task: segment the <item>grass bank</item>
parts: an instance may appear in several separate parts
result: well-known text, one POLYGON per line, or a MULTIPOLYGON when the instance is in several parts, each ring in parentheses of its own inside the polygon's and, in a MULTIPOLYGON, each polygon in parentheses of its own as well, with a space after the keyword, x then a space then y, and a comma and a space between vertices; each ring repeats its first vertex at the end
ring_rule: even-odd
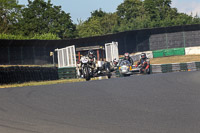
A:
POLYGON ((183 63, 190 62, 199 61, 200 63, 200 55, 186 55, 182 56, 176 56, 166 57, 156 58, 150 59, 152 65, 153 64, 164 64, 179 63, 183 63))
POLYGON ((9 88, 18 87, 33 86, 46 85, 57 84, 62 83, 66 83, 81 82, 86 80, 84 79, 65 79, 63 80, 58 80, 48 81, 34 82, 19 83, 13 84, 9 84, 1 85, 0 88, 9 88))

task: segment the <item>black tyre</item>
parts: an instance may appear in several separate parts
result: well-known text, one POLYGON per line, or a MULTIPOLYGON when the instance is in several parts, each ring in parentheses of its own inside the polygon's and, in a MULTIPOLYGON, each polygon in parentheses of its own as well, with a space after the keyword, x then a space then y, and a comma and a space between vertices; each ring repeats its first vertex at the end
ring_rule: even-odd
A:
POLYGON ((110 68, 110 64, 108 65, 106 65, 106 74, 108 78, 109 79, 110 79, 112 75, 111 72, 110 68))
POLYGON ((111 74, 109 74, 107 76, 109 80, 111 78, 111 74))
POLYGON ((86 76, 84 76, 87 82, 88 81, 91 79, 88 68, 86 66, 84 69, 84 75, 86 76))
POLYGON ((150 68, 148 68, 147 74, 150 74, 150 68))

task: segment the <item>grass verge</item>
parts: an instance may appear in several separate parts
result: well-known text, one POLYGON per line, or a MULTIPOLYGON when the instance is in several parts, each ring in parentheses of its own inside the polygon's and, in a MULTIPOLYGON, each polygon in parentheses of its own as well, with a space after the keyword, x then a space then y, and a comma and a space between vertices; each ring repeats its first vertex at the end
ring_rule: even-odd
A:
POLYGON ((1 85, 0 88, 9 88, 18 87, 33 86, 46 85, 57 84, 62 83, 66 83, 81 82, 86 80, 84 79, 65 79, 63 80, 58 80, 48 81, 34 82, 19 83, 13 84, 9 84, 1 85))
MULTIPOLYGON (((56 80, 48 81, 32 82, 21 83, 9 84, 5 84, 0 86, 0 88, 11 88, 18 87, 33 86, 48 85, 56 84, 67 83, 79 82, 83 82, 87 80, 83 79, 64 79, 62 80, 56 80)), ((105 77, 97 77, 90 79, 92 80, 96 80, 107 79, 107 77, 103 76, 105 77)))
POLYGON ((164 64, 179 63, 183 63, 190 62, 199 61, 200 63, 200 55, 186 55, 182 56, 174 56, 168 57, 154 58, 150 60, 151 62, 151 64, 164 64))

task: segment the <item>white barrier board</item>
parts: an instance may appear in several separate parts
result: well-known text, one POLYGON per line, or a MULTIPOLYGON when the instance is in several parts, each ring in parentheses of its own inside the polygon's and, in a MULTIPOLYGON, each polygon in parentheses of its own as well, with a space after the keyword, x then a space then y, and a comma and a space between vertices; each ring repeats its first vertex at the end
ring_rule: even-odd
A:
POLYGON ((196 55, 200 54, 200 47, 189 47, 185 48, 185 55, 196 55))

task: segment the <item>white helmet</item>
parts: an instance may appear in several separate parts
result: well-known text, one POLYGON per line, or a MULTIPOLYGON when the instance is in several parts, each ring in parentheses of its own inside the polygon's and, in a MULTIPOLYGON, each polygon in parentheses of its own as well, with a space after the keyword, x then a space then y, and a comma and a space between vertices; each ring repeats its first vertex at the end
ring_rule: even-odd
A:
POLYGON ((130 56, 129 53, 125 53, 124 55, 125 57, 129 57, 130 56))

